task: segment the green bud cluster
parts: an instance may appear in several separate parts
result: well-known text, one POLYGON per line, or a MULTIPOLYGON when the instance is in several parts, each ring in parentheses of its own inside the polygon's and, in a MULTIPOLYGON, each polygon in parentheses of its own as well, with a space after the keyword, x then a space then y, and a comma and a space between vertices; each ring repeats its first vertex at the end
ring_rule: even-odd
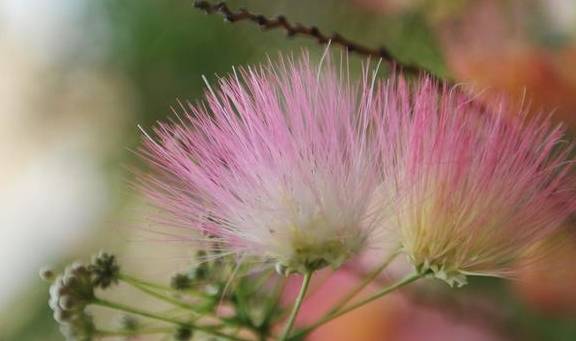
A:
POLYGON ((119 267, 114 256, 106 253, 102 252, 92 258, 90 265, 85 265, 78 262, 72 264, 65 268, 64 272, 58 276, 51 270, 41 270, 40 275, 44 280, 51 281, 49 305, 53 312, 54 319, 59 323, 62 334, 69 340, 87 341, 93 339, 95 329, 92 317, 85 310, 86 306, 94 302, 96 288, 105 289, 118 282, 119 267))
POLYGON ((53 311, 54 319, 60 324, 62 332, 68 340, 91 340, 94 329, 94 325, 90 316, 85 313, 85 307, 94 300, 94 288, 91 271, 87 267, 78 263, 74 263, 66 268, 63 274, 56 279, 50 288, 50 296, 49 305, 53 311))
POLYGON ((211 337, 212 326, 194 325, 191 319, 186 318, 188 309, 191 317, 208 316, 222 324, 217 332, 225 334, 238 329, 250 330, 259 335, 271 335, 271 329, 280 316, 281 308, 270 302, 278 295, 266 296, 273 293, 273 287, 267 286, 270 273, 248 273, 249 267, 232 256, 210 249, 206 251, 199 251, 193 266, 187 271, 175 274, 172 278, 169 287, 126 275, 121 275, 119 265, 115 256, 108 253, 102 252, 94 256, 89 264, 75 263, 65 268, 64 272, 59 275, 51 270, 41 270, 40 276, 51 283, 49 304, 54 313, 54 317, 67 340, 90 341, 105 336, 134 337, 152 332, 162 334, 178 341, 185 341, 204 336, 211 337), (153 298, 175 306, 181 316, 173 317, 164 313, 142 309, 129 303, 119 303, 97 296, 98 290, 110 288, 121 280, 130 286, 148 294, 153 298), (100 305, 122 312, 120 324, 116 329, 99 329, 86 308, 90 305, 100 305), (163 322, 161 329, 153 324, 142 323, 136 316, 163 322), (221 317, 218 308, 220 304, 225 305, 227 309, 226 315, 221 317), (172 323, 172 328, 162 328, 166 322, 172 323))

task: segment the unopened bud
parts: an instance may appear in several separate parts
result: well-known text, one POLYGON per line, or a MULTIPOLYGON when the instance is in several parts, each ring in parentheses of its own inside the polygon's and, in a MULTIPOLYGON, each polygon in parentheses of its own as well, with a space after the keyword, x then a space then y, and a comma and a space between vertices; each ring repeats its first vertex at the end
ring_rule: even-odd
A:
POLYGON ((139 320, 136 318, 132 316, 128 315, 123 315, 122 318, 121 322, 122 328, 123 329, 130 332, 134 332, 138 330, 140 326, 139 320))
POLYGON ((180 341, 187 341, 191 339, 192 335, 192 331, 191 327, 187 326, 180 326, 176 331, 174 337, 175 340, 180 341))
POLYGON ((39 275, 41 279, 47 282, 53 282, 56 276, 56 273, 50 268, 45 267, 47 268, 43 268, 39 271, 39 275))
POLYGON ((191 279, 185 274, 179 273, 174 275, 171 279, 171 287, 176 290, 185 290, 190 288, 191 286, 191 279))

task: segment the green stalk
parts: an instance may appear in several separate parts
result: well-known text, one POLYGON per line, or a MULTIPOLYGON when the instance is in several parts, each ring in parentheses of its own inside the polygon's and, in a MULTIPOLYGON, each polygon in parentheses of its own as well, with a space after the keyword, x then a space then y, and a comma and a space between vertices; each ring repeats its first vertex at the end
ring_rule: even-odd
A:
POLYGON ((300 291, 296 299, 295 303, 289 316, 283 331, 279 340, 285 340, 287 339, 294 324, 296 318, 303 302, 311 280, 313 272, 309 270, 304 276, 301 286, 300 291))
POLYGON ((177 291, 172 288, 161 284, 154 283, 139 279, 135 277, 125 274, 119 274, 119 279, 126 282, 137 283, 143 286, 160 290, 165 291, 177 291))
POLYGON ((178 293, 185 293, 195 295, 202 295, 202 293, 197 290, 191 288, 182 290, 178 290, 168 286, 147 281, 139 279, 135 277, 125 274, 120 274, 119 279, 127 282, 128 281, 139 284, 146 287, 163 291, 178 293))
POLYGON ((205 333, 224 338, 229 340, 238 341, 248 341, 248 340, 233 336, 221 333, 211 328, 197 325, 192 325, 188 322, 176 319, 166 316, 159 315, 151 312, 146 311, 119 303, 108 301, 104 299, 98 298, 94 298, 93 304, 137 315, 173 324, 180 326, 189 327, 195 330, 198 330, 205 333))
POLYGON ((140 283, 140 281, 130 277, 122 275, 119 279, 139 290, 149 295, 181 308, 189 310, 196 314, 200 314, 195 307, 189 304, 180 301, 169 296, 164 295, 157 292, 148 288, 144 285, 140 283))
POLYGON ((335 313, 341 309, 351 300, 357 295, 375 279, 398 255, 401 252, 398 250, 393 253, 385 260, 383 264, 369 274, 362 282, 362 283, 350 292, 336 304, 334 306, 330 311, 328 315, 335 313))
POLYGON ((95 334, 99 337, 111 337, 124 336, 128 337, 132 336, 145 335, 155 334, 170 333, 175 330, 171 328, 151 328, 147 329, 133 331, 124 331, 120 330, 116 331, 108 330, 103 330, 101 329, 95 330, 95 334))
POLYGON ((306 335, 318 327, 343 315, 349 312, 367 304, 394 291, 395 290, 415 281, 424 275, 417 273, 412 273, 401 280, 383 289, 363 300, 359 302, 349 306, 334 313, 330 313, 316 322, 309 326, 297 332, 291 339, 304 336, 306 335))
MULTIPOLYGON (((177 307, 182 308, 188 310, 197 315, 198 319, 199 318, 203 317, 203 313, 194 306, 155 291, 147 287, 149 283, 144 282, 132 277, 124 275, 122 275, 118 278, 126 283, 143 292, 148 294, 153 297, 171 304, 177 307)), ((205 316, 209 316, 216 319, 221 323, 228 326, 238 326, 237 323, 230 323, 230 321, 222 318, 216 315, 204 315, 205 316)), ((241 325, 251 330, 256 331, 256 328, 251 324, 247 325, 241 325)), ((155 288, 162 290, 162 287, 153 284, 155 288)), ((172 291, 177 292, 177 291, 170 288, 165 288, 172 291)))

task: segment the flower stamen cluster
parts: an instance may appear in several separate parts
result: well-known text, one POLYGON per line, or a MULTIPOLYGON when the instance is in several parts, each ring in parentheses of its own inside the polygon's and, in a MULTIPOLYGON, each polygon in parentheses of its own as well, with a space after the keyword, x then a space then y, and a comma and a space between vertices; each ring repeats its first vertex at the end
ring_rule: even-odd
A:
POLYGON ((513 274, 517 259, 538 256, 531 252, 538 243, 559 230, 576 208, 573 163, 567 162, 571 147, 564 144, 562 127, 554 127, 547 118, 528 118, 525 114, 512 111, 503 103, 500 112, 474 104, 465 93, 455 89, 442 88, 426 79, 418 81, 410 88, 400 79, 389 83, 382 91, 387 101, 383 118, 381 138, 383 164, 393 166, 383 168, 383 186, 386 195, 393 196, 394 206, 384 208, 390 217, 386 230, 398 233, 404 250, 419 273, 429 273, 451 285, 464 286, 467 275, 504 276, 513 274))
POLYGON ((190 105, 181 116, 179 124, 160 124, 155 130, 155 138, 146 134, 142 155, 153 165, 151 174, 140 178, 145 192, 153 205, 160 208, 164 215, 152 217, 159 224, 184 231, 186 239, 203 242, 207 236, 218 241, 227 251, 243 257, 248 256, 264 262, 275 264, 286 273, 306 273, 328 266, 336 268, 365 248, 376 225, 378 213, 370 211, 370 198, 378 183, 377 144, 370 138, 372 117, 380 112, 379 101, 374 99, 373 83, 367 73, 361 82, 353 82, 345 78, 329 60, 314 68, 306 56, 298 60, 282 60, 279 64, 241 70, 230 77, 219 79, 218 88, 209 87, 206 104, 190 105))

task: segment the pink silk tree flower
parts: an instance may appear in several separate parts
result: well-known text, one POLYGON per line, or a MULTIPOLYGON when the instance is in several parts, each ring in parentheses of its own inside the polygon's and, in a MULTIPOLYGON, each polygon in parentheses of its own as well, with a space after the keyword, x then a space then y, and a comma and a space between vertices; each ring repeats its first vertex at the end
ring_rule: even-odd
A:
POLYGON ((552 126, 547 118, 528 119, 523 112, 511 117, 504 103, 496 110, 482 108, 457 89, 443 88, 424 78, 409 87, 403 79, 392 80, 382 87, 381 95, 384 113, 379 124, 382 156, 384 188, 377 197, 393 197, 396 203, 389 207, 390 200, 386 200, 387 229, 398 232, 402 247, 418 272, 430 274, 453 285, 465 285, 467 275, 501 276, 512 275, 516 259, 537 256, 534 251, 544 238, 556 232, 575 210, 573 163, 567 159, 572 147, 563 140, 563 128, 552 126))
POLYGON ((374 76, 370 77, 366 68, 362 80, 354 82, 329 61, 314 66, 306 55, 299 59, 283 58, 260 67, 243 69, 219 80, 217 88, 208 86, 205 103, 191 105, 177 122, 160 124, 155 129, 155 138, 147 135, 141 153, 150 164, 151 172, 141 177, 146 196, 164 215, 155 219, 162 224, 181 229, 182 238, 193 240, 215 239, 225 252, 267 263, 273 262, 281 271, 305 273, 326 266, 337 267, 365 247, 377 221, 376 214, 369 209, 371 194, 378 185, 379 173, 376 161, 379 157, 378 145, 369 136, 370 120, 380 112, 374 90, 374 76))

